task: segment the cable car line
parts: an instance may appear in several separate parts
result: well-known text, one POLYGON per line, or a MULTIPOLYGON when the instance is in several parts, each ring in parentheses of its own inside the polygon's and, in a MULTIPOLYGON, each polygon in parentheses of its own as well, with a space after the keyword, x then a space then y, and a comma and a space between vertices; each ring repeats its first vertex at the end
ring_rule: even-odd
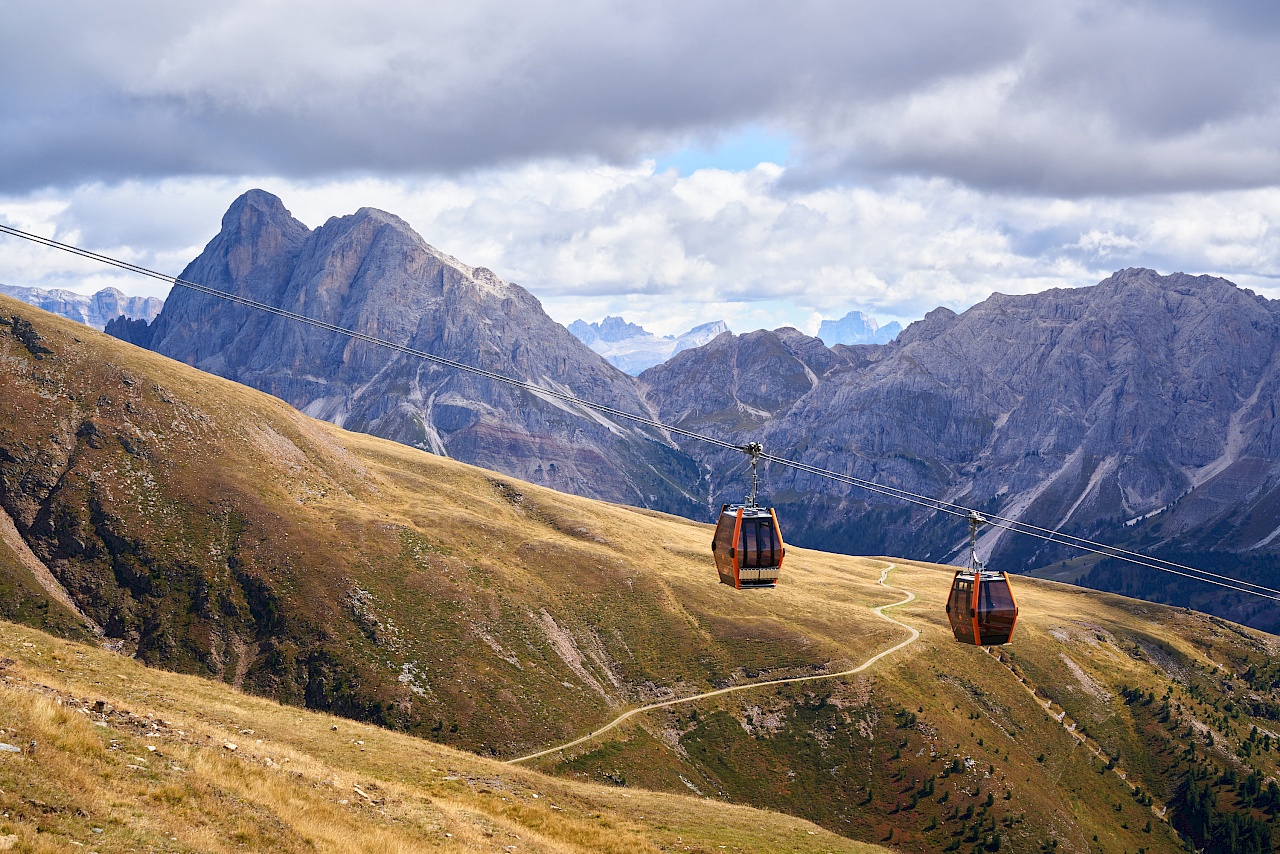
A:
MULTIPOLYGON (((983 516, 992 526, 1109 557, 1211 583, 1210 578, 1217 578, 1277 595, 1269 597, 1280 599, 1280 590, 1229 576, 1185 565, 1169 560, 1090 540, 984 511, 983 516), (1186 573, 1201 573, 1204 578, 1186 573)), ((765 453, 761 455, 762 459, 843 482, 956 516, 967 517, 973 510, 964 506, 852 476, 789 460, 765 453)))
MULTIPOLYGON (((0 223, 0 233, 5 234, 230 302, 295 321, 437 364, 523 389, 533 394, 550 397, 669 433, 697 440, 725 449, 747 453, 751 447, 736 444, 584 399, 530 382, 490 371, 250 299, 146 268, 136 264, 31 233, 0 223)), ((1280 601, 1280 591, 1224 575, 1203 570, 999 516, 992 515, 986 518, 992 526, 1152 569, 1223 587, 1238 592, 1280 601)), ((955 516, 968 517, 977 511, 950 502, 758 451, 759 459, 847 484, 955 516)))
MULTIPOLYGON (((1050 542, 1055 542, 1105 557, 1121 560, 1138 566, 1157 570, 1229 589, 1235 592, 1245 593, 1280 602, 1280 595, 1250 589, 1210 578, 1191 574, 1143 560, 1147 556, 1131 552, 1127 554, 1138 554, 1138 558, 1119 555, 1104 550, 1112 547, 1105 544, 1095 543, 1085 545, 1054 540, 1050 537, 1018 529, 1002 522, 989 522, 992 526, 1029 536, 1035 536, 1050 542)), ((1191 568, 1196 572, 1201 572, 1253 587, 1261 587, 1227 576, 1191 568)))
POLYGON ((741 450, 740 446, 587 400, 533 383, 493 372, 333 324, 321 320, 155 271, 127 262, 0 224, 0 233, 5 233, 149 277, 204 294, 316 327, 322 329, 496 381, 519 387, 536 394, 546 395, 645 425, 703 441, 726 449, 741 450))

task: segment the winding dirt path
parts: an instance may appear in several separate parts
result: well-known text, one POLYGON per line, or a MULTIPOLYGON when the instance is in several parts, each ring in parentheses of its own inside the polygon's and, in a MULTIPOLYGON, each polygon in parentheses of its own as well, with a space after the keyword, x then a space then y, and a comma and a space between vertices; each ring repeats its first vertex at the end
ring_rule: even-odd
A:
MULTIPOLYGON (((874 655, 854 668, 835 673, 784 678, 751 683, 724 688, 682 698, 665 701, 636 708, 622 714, 601 728, 570 742, 506 761, 510 764, 520 763, 573 747, 586 742, 613 729, 630 718, 653 710, 697 701, 726 694, 776 685, 841 678, 859 673, 881 659, 915 642, 920 633, 917 629, 887 616, 883 610, 908 604, 915 599, 915 594, 904 588, 905 597, 899 601, 875 607, 871 609, 877 616, 907 630, 910 634, 907 639, 874 655)), ((891 563, 883 571, 877 583, 886 587, 886 578, 895 565, 891 563)))

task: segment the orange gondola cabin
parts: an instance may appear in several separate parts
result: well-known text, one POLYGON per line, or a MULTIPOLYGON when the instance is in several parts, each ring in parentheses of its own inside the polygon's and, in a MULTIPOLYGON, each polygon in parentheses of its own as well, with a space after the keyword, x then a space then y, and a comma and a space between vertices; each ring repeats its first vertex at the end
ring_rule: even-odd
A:
POLYGON ((1018 616, 1018 607, 1006 573, 987 570, 977 557, 976 534, 979 527, 987 521, 978 513, 971 511, 968 518, 970 562, 969 568, 956 571, 946 606, 946 611, 955 639, 960 642, 982 646, 995 646, 1009 643, 1018 616))
POLYGON ((1018 607, 1005 572, 961 570, 955 574, 946 610, 956 641, 982 646, 994 646, 1009 643, 1018 616, 1018 607))
POLYGON ((742 504, 725 504, 722 509, 712 543, 712 549, 720 581, 738 589, 776 586, 785 550, 776 515, 771 508, 742 504))

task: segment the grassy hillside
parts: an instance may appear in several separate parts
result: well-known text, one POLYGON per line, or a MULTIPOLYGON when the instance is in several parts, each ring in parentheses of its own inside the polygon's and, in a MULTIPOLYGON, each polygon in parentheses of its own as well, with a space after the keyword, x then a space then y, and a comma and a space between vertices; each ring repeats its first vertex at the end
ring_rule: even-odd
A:
POLYGON ((0 312, 35 317, 43 358, 36 358, 9 327, 0 327, 0 501, 29 545, 85 612, 125 651, 150 664, 215 678, 279 699, 382 724, 481 752, 513 753, 581 733, 632 702, 697 691, 764 672, 787 673, 857 658, 894 636, 893 626, 866 618, 865 606, 885 601, 873 578, 845 580, 847 562, 825 554, 797 554, 789 567, 797 583, 770 595, 746 597, 719 585, 707 556, 709 529, 683 520, 567 496, 310 419, 267 396, 13 303, 0 312))
POLYGON ((409 736, 252 697, 221 684, 152 669, 108 651, 64 641, 25 627, 0 621, 0 744, 22 747, 21 754, 0 749, 0 850, 129 852, 322 851, 586 852, 737 851, 869 852, 882 849, 840 837, 796 818, 689 797, 609 788, 558 780, 409 736))
MULTIPOLYGON (((1280 720, 1275 688, 1280 681, 1276 639, 1211 617, 1047 582, 1022 581, 1017 587, 1022 613, 1014 644, 995 653, 954 643, 942 610, 951 573, 940 567, 895 560, 889 582, 918 596, 893 614, 922 630, 919 641, 855 679, 765 689, 660 712, 571 751, 538 760, 538 767, 573 779, 610 779, 673 791, 696 790, 732 801, 782 808, 858 838, 928 850, 989 850, 1156 851, 1182 848, 1177 829, 1203 847, 1214 835, 1190 825, 1184 796, 1193 779, 1211 787, 1220 814, 1272 829, 1280 803, 1266 800, 1265 791, 1277 774, 1280 720), (1265 793, 1242 793, 1253 784, 1265 793)), ((1244 843, 1213 850, 1254 851, 1244 843)))
MULTIPOLYGON (((698 796, 786 811, 863 842, 945 851, 1171 851, 1228 838, 1232 851, 1267 850, 1280 799, 1270 795, 1280 743, 1280 668, 1271 665, 1276 639, 1201 615, 1029 579, 1017 585, 1024 614, 1013 645, 997 655, 953 643, 942 611, 950 570, 893 559, 852 558, 792 549, 778 590, 738 592, 716 583, 707 525, 563 495, 309 419, 276 400, 14 303, 0 301, 0 501, 20 541, 0 550, 0 584, 18 592, 3 616, 70 637, 91 638, 138 661, 505 760, 573 740, 636 706, 760 680, 843 671, 904 640, 908 633, 868 610, 914 594, 894 615, 922 632, 918 641, 853 677, 750 689, 640 714, 600 737, 532 763, 561 779, 538 786, 604 785, 698 796)), ((442 747, 387 740, 380 780, 396 782, 415 753, 442 747)), ((175 716, 191 702, 160 686, 121 702, 164 704, 175 716)), ((341 764, 333 743, 295 744, 318 762, 341 764)), ((371 738, 399 739, 383 729, 360 729, 371 738)))

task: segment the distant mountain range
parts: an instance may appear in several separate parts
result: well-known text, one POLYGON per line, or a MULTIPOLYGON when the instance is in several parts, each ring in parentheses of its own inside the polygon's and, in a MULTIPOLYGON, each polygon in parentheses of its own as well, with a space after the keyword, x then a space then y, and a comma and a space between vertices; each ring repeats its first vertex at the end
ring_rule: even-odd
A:
MULTIPOLYGON (((607 316, 602 321, 589 323, 579 319, 567 326, 569 331, 616 367, 634 376, 649 368, 662 364, 681 352, 708 344, 718 336, 731 331, 724 321, 715 321, 701 324, 678 336, 658 336, 620 317, 607 316)), ((854 310, 837 320, 822 320, 818 336, 826 345, 886 344, 892 341, 902 329, 901 324, 895 321, 881 327, 876 320, 860 311, 854 310)))
POLYGON ((884 344, 893 341, 902 330, 901 324, 895 321, 889 323, 882 327, 876 320, 860 311, 854 310, 837 320, 823 320, 820 325, 818 336, 827 346, 867 344, 884 344))
POLYGON ((44 289, 32 287, 0 285, 0 292, 55 314, 75 320, 100 330, 111 320, 123 316, 149 322, 159 315, 164 301, 154 297, 129 296, 114 287, 105 288, 91 295, 86 295, 63 289, 44 289))
MULTIPOLYGON (((995 295, 959 315, 941 307, 901 332, 892 343, 829 346, 793 329, 720 334, 631 378, 546 316, 529 292, 432 248, 395 216, 368 208, 310 231, 268 193, 253 190, 231 205, 220 233, 183 274, 186 278, 600 402, 739 444, 760 439, 771 453, 1091 539, 1173 555, 1188 553, 1226 573, 1266 573, 1280 547, 1280 430, 1274 406, 1280 389, 1280 305, 1218 278, 1125 269, 1095 286, 1018 296, 995 295)), ((206 370, 258 387, 326 420, 571 492, 705 519, 745 491, 745 459, 738 453, 612 419, 190 293, 175 291, 153 323, 114 321, 106 331, 206 370)), ((778 508, 789 541, 819 549, 959 561, 965 531, 954 519, 790 469, 765 469, 765 496, 778 508)), ((1086 560, 1058 569, 1090 583, 1209 610, 1264 628, 1280 628, 1280 611, 1267 602, 1198 585, 1194 594, 1152 571, 1120 570, 1086 560)), ((991 529, 982 534, 979 553, 994 567, 1025 572, 1081 556, 1068 548, 991 529)), ((649 334, 616 318, 576 327, 579 334, 612 345, 649 334)))
POLYGON ((701 324, 678 336, 658 336, 619 317, 605 317, 603 321, 588 323, 580 319, 570 324, 567 329, 576 337, 616 367, 631 375, 636 375, 648 368, 666 361, 674 354, 706 344, 722 333, 731 331, 722 320, 701 324))

